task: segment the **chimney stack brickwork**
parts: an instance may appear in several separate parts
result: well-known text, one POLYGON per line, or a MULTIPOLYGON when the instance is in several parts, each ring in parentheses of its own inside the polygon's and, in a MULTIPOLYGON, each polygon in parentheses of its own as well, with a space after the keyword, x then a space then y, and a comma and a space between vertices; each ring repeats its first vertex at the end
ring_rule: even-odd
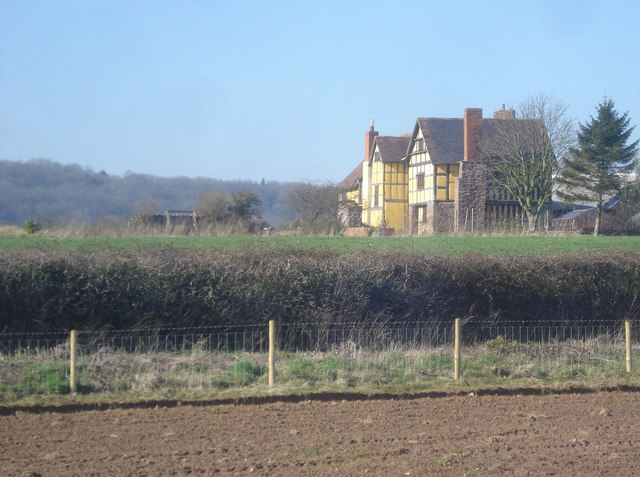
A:
POLYGON ((454 207, 452 221, 455 231, 478 232, 483 230, 485 221, 486 183, 486 170, 482 160, 482 108, 465 108, 464 113, 464 128, 464 159, 460 164, 459 174, 455 188, 454 207))
POLYGON ((515 110, 513 109, 506 109, 502 108, 504 109, 494 112, 494 118, 496 119, 509 120, 515 120, 515 110))
POLYGON ((465 108, 464 113, 464 139, 464 161, 477 162, 481 161, 482 124, 482 108, 465 108))
POLYGON ((375 137, 380 134, 374 130, 374 126, 371 124, 369 131, 365 132, 365 153, 364 162, 367 162, 369 159, 371 151, 375 137))

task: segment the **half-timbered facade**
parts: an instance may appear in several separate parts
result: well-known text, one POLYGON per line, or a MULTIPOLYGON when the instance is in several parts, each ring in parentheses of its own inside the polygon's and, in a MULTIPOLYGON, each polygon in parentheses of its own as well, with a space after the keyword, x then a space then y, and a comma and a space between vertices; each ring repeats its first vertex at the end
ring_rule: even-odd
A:
POLYGON ((366 216, 366 223, 374 227, 390 228, 396 230, 405 230, 407 213, 407 165, 404 159, 409 141, 409 135, 399 137, 377 136, 374 141, 367 166, 367 174, 369 178, 369 195, 367 207, 363 211, 366 216))
MULTIPOLYGON (((392 229, 396 233, 427 234, 482 230, 487 226, 500 226, 504 221, 521 220, 522 210, 515 198, 505 191, 488 184, 486 171, 482 163, 482 151, 491 139, 492 123, 496 121, 519 121, 512 110, 502 110, 495 113, 493 118, 482 118, 482 110, 478 108, 466 108, 463 118, 417 118, 411 134, 400 136, 380 136, 372 124, 365 136, 365 160, 340 185, 343 199, 359 212, 358 216, 365 226, 392 229)), ((353 226, 354 220, 348 220, 344 225, 353 226)))

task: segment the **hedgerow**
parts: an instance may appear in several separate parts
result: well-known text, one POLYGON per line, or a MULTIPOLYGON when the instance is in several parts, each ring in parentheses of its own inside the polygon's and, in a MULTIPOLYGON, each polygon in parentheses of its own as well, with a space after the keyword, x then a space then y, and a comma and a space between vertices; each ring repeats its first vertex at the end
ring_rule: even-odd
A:
POLYGON ((399 252, 363 252, 340 254, 325 251, 277 250, 253 250, 242 252, 214 251, 198 253, 167 249, 139 252, 106 252, 102 253, 18 251, 0 253, 0 332, 26 332, 164 327, 196 327, 260 323, 273 318, 287 323, 408 322, 451 319, 455 317, 499 323, 507 321, 546 321, 559 323, 636 318, 639 310, 638 295, 640 288, 640 253, 567 254, 552 256, 527 255, 492 257, 483 255, 449 256, 428 256, 399 252))

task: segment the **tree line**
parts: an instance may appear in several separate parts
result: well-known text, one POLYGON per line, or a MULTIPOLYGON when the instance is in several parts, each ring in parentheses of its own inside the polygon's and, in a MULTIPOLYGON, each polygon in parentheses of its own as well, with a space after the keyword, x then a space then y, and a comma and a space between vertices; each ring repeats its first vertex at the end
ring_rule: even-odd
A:
POLYGON ((46 159, 35 159, 24 162, 0 160, 0 223, 21 225, 30 220, 34 220, 46 226, 59 226, 72 222, 95 224, 101 220, 125 221, 132 216, 142 213, 161 213, 167 210, 196 210, 201 199, 201 194, 216 193, 229 196, 240 193, 251 193, 259 199, 262 220, 276 226, 293 219, 296 214, 287 205, 290 192, 300 184, 274 181, 225 181, 211 178, 161 177, 146 174, 128 173, 123 176, 109 175, 103 171, 96 172, 76 164, 66 165, 46 159))
POLYGON ((160 177, 144 174, 128 173, 123 176, 110 175, 103 171, 96 172, 76 164, 66 165, 46 159, 33 159, 25 162, 0 160, 0 224, 29 225, 29 231, 37 231, 38 226, 64 226, 71 222, 95 224, 101 221, 125 222, 135 216, 160 214, 167 210, 192 210, 198 212, 206 231, 214 233, 254 233, 267 226, 293 228, 307 232, 324 233, 336 232, 340 229, 337 217, 337 189, 331 184, 319 184, 267 181, 227 181, 210 178, 160 177))

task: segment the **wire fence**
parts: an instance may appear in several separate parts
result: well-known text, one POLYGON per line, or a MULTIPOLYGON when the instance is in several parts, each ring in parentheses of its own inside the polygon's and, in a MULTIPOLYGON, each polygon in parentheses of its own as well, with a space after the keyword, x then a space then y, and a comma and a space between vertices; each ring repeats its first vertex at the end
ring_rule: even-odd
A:
MULTIPOLYGON (((71 376, 71 341, 68 333, 31 334, 0 334, 0 399, 9 400, 32 394, 64 394, 72 388, 85 393, 115 393, 166 390, 220 390, 250 386, 263 386, 268 383, 269 337, 267 325, 235 327, 155 329, 90 332, 77 332, 73 386, 71 376)), ((276 345, 275 375, 277 384, 349 387, 369 384, 418 386, 426 381, 452 379, 454 371, 454 322, 437 322, 401 323, 281 324, 276 327, 275 341, 276 345)), ((499 379, 558 380, 621 376, 626 373, 627 339, 631 342, 629 359, 636 360, 640 352, 639 327, 632 323, 630 336, 626 336, 624 322, 582 322, 578 325, 549 323, 462 323, 460 338, 462 353, 460 365, 462 378, 486 380, 488 384, 499 379)))

